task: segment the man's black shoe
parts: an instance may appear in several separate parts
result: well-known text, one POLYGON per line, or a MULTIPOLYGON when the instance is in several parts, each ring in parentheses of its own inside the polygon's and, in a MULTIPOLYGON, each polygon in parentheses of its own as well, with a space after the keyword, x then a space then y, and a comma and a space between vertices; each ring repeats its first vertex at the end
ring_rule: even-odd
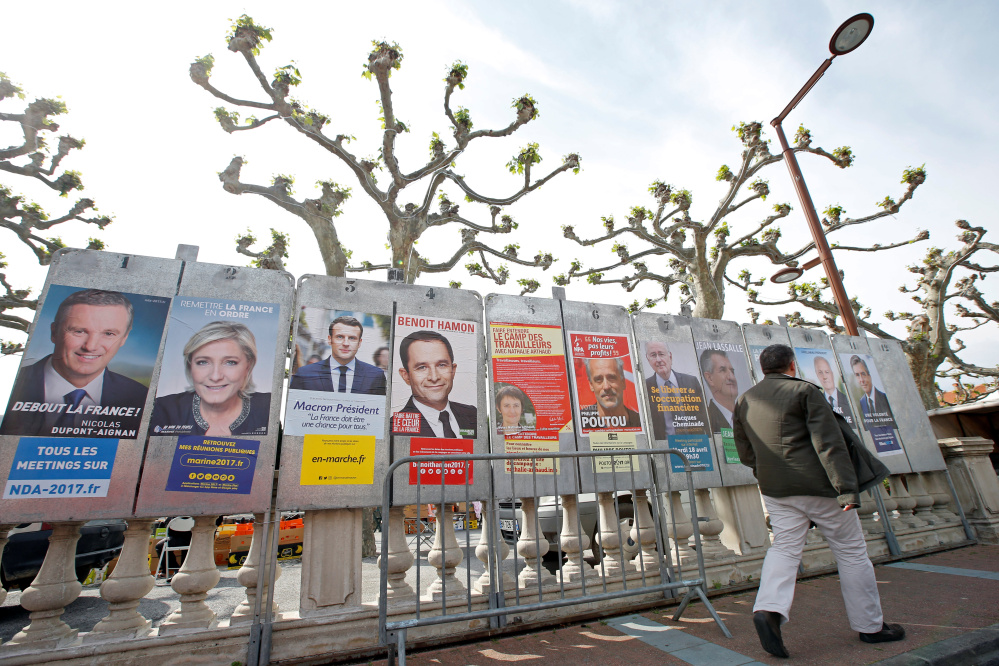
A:
POLYGON ((780 613, 769 611, 758 611, 754 613, 753 620, 763 649, 772 655, 786 659, 789 655, 783 644, 780 627, 781 617, 780 613))
POLYGON ((879 643, 897 641, 904 639, 905 635, 905 630, 900 624, 893 624, 883 623, 883 627, 879 632, 869 633, 859 633, 860 640, 867 643, 879 643))

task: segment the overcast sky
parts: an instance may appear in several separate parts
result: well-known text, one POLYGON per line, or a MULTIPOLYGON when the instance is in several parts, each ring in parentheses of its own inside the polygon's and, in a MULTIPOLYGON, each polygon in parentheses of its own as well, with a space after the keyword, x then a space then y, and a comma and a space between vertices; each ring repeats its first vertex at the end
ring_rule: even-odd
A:
MULTIPOLYGON (((353 134, 355 155, 375 155, 380 141, 375 84, 360 77, 372 39, 397 40, 406 57, 392 81, 397 116, 413 129, 397 142, 404 171, 426 162, 430 133, 450 136, 442 108, 445 69, 458 58, 470 65, 466 88, 452 102, 470 109, 476 127, 503 127, 512 120, 511 99, 530 92, 539 102, 540 117, 509 138, 473 142, 456 167, 472 187, 491 196, 508 195, 522 182, 503 166, 528 141, 541 143, 543 174, 571 151, 582 155, 583 173, 563 175, 507 210, 521 226, 495 243, 519 242, 526 257, 544 249, 562 260, 546 273, 512 266, 512 277, 536 277, 548 296, 552 275, 566 271, 573 257, 591 266, 613 263, 609 245, 585 250, 562 238, 560 226, 572 223, 581 237, 600 235, 600 216, 613 214, 621 221, 632 205, 654 206, 645 188, 656 178, 693 191, 693 218, 708 218, 726 189, 713 179, 720 165, 737 166, 741 145, 730 127, 741 121, 770 121, 826 57, 829 38, 841 21, 863 10, 875 14, 875 30, 861 49, 838 60, 784 124, 789 134, 802 122, 825 149, 849 144, 856 154, 856 165, 844 171, 819 157, 800 158, 815 205, 841 204, 852 218, 872 213, 884 196, 901 197, 903 168, 925 164, 929 179, 897 216, 840 235, 843 244, 890 243, 927 228, 933 245, 955 247, 956 218, 991 228, 995 215, 984 187, 995 162, 998 67, 991 48, 999 7, 993 2, 763 2, 628 2, 575 0, 540 3, 435 2, 315 3, 308 7, 272 3, 47 3, 44 18, 31 3, 4 4, 0 67, 32 97, 61 96, 71 111, 59 120, 63 130, 88 141, 63 164, 82 172, 88 196, 116 221, 100 235, 111 251, 172 257, 177 243, 198 244, 202 261, 245 265, 232 240, 248 228, 264 239, 271 227, 292 234, 288 269, 297 276, 323 272, 320 256, 304 223, 258 197, 225 194, 216 176, 236 154, 248 159, 242 180, 265 184, 277 172, 296 176, 296 197, 313 197, 315 180, 331 178, 355 189, 336 225, 355 259, 386 261, 384 217, 361 194, 348 169, 285 125, 272 123, 253 131, 226 135, 211 115, 219 102, 188 79, 191 60, 208 52, 216 56, 213 85, 236 96, 264 100, 242 57, 225 49, 229 21, 244 12, 275 32, 259 58, 266 74, 294 59, 303 76, 295 96, 331 116, 326 134, 353 134)), ((849 293, 880 313, 915 308, 896 288, 913 277, 904 268, 925 253, 925 243, 885 254, 839 255, 849 293)), ((809 236, 785 168, 781 163, 762 174, 771 184, 771 198, 742 210, 733 234, 765 216, 774 202, 790 202, 795 211, 782 223, 784 249, 799 247, 809 236)), ((9 236, 0 236, 12 283, 40 288, 45 273, 9 236)), ((569 298, 623 304, 658 292, 652 287, 629 294, 615 286, 571 285, 569 298)), ((450 257, 458 243, 458 228, 438 228, 425 235, 418 249, 432 261, 450 257)), ((1 181, 58 214, 71 203, 6 174, 1 181)), ((461 267, 451 274, 426 275, 421 282, 445 286, 453 278, 482 293, 518 291, 468 276, 461 267)), ((969 335, 968 359, 989 364, 999 362, 999 352, 969 335)), ((67 244, 83 246, 96 229, 73 223, 57 230, 67 244)), ((19 359, 0 359, 0 400, 5 404, 19 359)), ((725 318, 748 322, 745 299, 729 289, 725 318)), ((0 127, 0 146, 20 143, 16 128, 0 127)), ((488 211, 463 202, 462 214, 484 223, 488 211)), ((760 277, 775 271, 766 261, 746 265, 760 277)), ((24 105, 15 100, 0 103, 0 111, 17 111, 24 105)), ((408 188, 409 201, 422 200, 423 190, 408 188)), ((763 295, 782 296, 782 289, 770 284, 763 295)), ((657 311, 677 312, 675 299, 657 311)))

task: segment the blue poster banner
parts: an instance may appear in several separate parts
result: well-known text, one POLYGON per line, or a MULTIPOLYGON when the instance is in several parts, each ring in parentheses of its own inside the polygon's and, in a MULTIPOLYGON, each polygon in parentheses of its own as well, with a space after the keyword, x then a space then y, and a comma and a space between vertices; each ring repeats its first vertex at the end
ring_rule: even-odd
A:
POLYGON ((119 442, 115 439, 48 437, 20 437, 3 494, 3 498, 36 497, 68 498, 81 497, 107 497, 114 462, 119 442))
MULTIPOLYGON (((696 434, 676 435, 668 435, 669 448, 678 450, 685 455, 692 466, 704 466, 699 471, 714 471, 710 436, 705 434, 696 434)), ((684 473, 684 465, 682 459, 674 455, 670 455, 671 471, 679 473, 684 473)))
POLYGON ((260 441, 250 440, 193 436, 181 436, 178 440, 166 487, 166 491, 236 494, 250 494, 260 441))

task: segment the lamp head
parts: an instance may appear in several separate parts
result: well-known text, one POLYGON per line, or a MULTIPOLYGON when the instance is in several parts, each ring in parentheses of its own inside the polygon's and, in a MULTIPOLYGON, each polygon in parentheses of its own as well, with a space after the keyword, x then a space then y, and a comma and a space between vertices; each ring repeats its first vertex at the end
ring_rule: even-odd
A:
POLYGON ((835 56, 844 55, 856 49, 865 41, 872 31, 874 20, 872 15, 867 13, 860 13, 846 20, 834 33, 829 44, 829 50, 835 56))
POLYGON ((802 276, 804 271, 800 268, 796 267, 792 268, 789 267, 781 270, 776 273, 770 278, 771 282, 778 284, 782 284, 792 282, 802 276))

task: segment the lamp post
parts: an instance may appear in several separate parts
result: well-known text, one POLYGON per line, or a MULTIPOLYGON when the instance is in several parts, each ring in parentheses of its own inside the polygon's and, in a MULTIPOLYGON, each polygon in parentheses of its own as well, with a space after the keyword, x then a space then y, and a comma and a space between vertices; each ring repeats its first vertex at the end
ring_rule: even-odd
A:
MULTIPOLYGON (((781 124, 786 117, 800 102, 830 66, 835 57, 851 52, 861 45, 869 35, 873 27, 874 19, 870 14, 862 13, 850 18, 839 27, 830 40, 829 47, 831 54, 816 71, 779 115, 771 121, 771 125, 775 128, 784 158, 800 201, 821 262, 824 267, 836 303, 848 334, 855 336, 859 335, 858 325, 832 254, 794 153, 789 146, 781 124)), ((777 273, 786 281, 799 278, 798 268, 777 273)))

